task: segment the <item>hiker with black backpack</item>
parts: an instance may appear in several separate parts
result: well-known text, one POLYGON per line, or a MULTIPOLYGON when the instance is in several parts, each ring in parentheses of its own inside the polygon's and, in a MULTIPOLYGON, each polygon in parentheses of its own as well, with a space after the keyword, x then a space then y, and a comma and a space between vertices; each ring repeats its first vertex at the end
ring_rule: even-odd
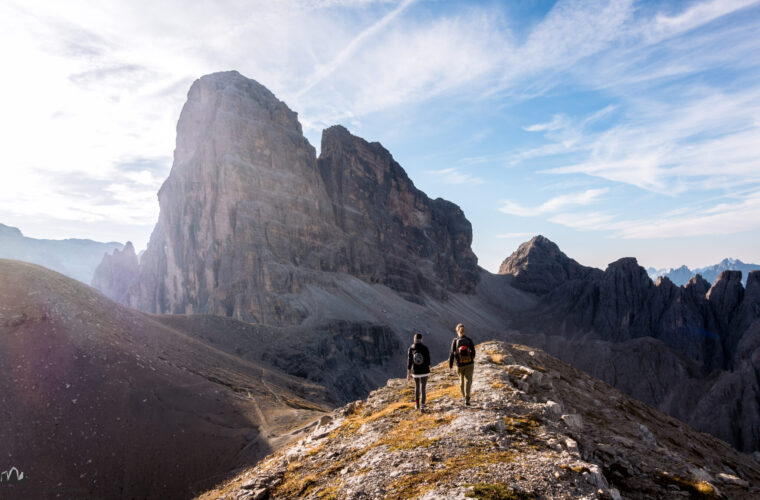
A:
POLYGON ((408 351, 407 372, 407 381, 414 377, 415 385, 415 395, 416 409, 422 411, 426 408, 426 389, 427 379, 430 373, 430 356, 428 348, 422 342, 422 336, 419 332, 414 335, 414 342, 408 351))
POLYGON ((451 369, 455 360, 457 365, 457 371, 460 382, 460 391, 465 405, 470 406, 470 396, 474 370, 475 348, 473 341, 465 335, 465 328, 461 323, 456 326, 457 337, 452 342, 449 360, 449 368, 451 369))

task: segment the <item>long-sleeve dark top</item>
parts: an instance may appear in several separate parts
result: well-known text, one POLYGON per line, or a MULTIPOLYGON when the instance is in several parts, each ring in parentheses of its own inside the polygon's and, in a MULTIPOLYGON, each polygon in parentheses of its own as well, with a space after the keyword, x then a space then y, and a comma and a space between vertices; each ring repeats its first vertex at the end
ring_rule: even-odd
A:
POLYGON ((412 371, 413 374, 418 375, 430 373, 430 355, 427 346, 426 346, 420 342, 419 343, 415 343, 408 349, 408 358, 407 369, 412 371), (415 352, 418 352, 422 354, 424 359, 422 364, 418 365, 414 364, 413 359, 415 352))
POLYGON ((458 336, 454 338, 451 345, 449 361, 449 368, 452 367, 454 362, 456 361, 457 366, 465 366, 474 363, 475 355, 475 347, 473 342, 470 338, 463 334, 461 338, 458 336), (468 363, 460 363, 458 353, 457 351, 459 346, 466 345, 470 348, 472 355, 472 361, 468 363))

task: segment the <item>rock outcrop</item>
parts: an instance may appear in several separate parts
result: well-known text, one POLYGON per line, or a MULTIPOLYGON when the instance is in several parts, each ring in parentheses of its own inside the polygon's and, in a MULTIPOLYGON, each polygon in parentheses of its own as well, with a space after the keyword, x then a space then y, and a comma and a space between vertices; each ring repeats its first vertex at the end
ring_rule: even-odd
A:
POLYGON ((470 248, 472 228, 457 205, 441 200, 431 200, 416 187, 380 143, 368 143, 339 126, 325 130, 320 160, 302 133, 296 114, 264 87, 234 71, 203 76, 192 85, 177 127, 177 143, 172 170, 159 192, 160 217, 141 262, 139 283, 129 290, 127 304, 149 312, 218 314, 253 322, 275 325, 302 324, 314 311, 312 305, 300 295, 306 287, 325 285, 320 273, 347 273, 370 283, 384 284, 414 302, 421 302, 425 293, 444 300, 448 292, 472 293, 477 283, 480 269, 470 248))
POLYGON ((731 447, 635 400, 540 351, 521 346, 492 342, 478 345, 472 407, 462 406, 458 384, 442 364, 434 368, 428 386, 428 409, 422 413, 414 411, 410 383, 394 378, 363 401, 356 401, 314 422, 310 434, 201 496, 199 500, 271 498, 421 498, 633 498, 652 499, 680 497, 750 499, 760 494, 760 465, 731 447))
POLYGON ((105 254, 102 261, 95 270, 91 284, 95 288, 99 290, 110 299, 123 304, 129 303, 129 292, 136 286, 139 276, 139 262, 133 246, 131 242, 127 242, 123 250, 115 249, 112 255, 105 254))
POLYGON ((515 282, 518 287, 529 292, 542 294, 550 291, 559 285, 568 281, 590 277, 598 277, 601 273, 596 269, 583 266, 560 251, 558 246, 543 236, 539 235, 520 245, 516 251, 501 263, 498 273, 502 275, 510 275, 514 277, 515 282))

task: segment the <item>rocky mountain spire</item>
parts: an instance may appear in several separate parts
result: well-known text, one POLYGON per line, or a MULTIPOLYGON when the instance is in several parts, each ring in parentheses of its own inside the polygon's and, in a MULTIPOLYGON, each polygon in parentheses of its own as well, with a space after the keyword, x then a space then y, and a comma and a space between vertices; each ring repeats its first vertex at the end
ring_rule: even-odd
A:
POLYGON ((402 168, 380 144, 366 142, 338 126, 324 131, 322 158, 317 161, 315 151, 303 135, 296 113, 260 84, 232 71, 203 76, 192 85, 177 126, 177 140, 171 172, 159 191, 160 216, 141 262, 139 282, 129 294, 128 305, 151 312, 216 314, 270 324, 299 324, 320 308, 305 292, 309 286, 331 287, 336 279, 323 273, 347 273, 368 282, 385 284, 411 301, 422 302, 425 293, 444 299, 448 291, 472 292, 478 279, 477 260, 471 250, 472 230, 460 208, 443 200, 431 200, 415 187, 402 168))
POLYGON ((297 323, 307 314, 298 305, 279 296, 296 293, 303 287, 297 268, 340 270, 346 267, 341 238, 335 234, 332 208, 317 171, 314 149, 303 136, 295 113, 260 84, 232 71, 204 76, 192 85, 177 126, 177 144, 172 170, 159 192, 160 216, 143 260, 139 292, 133 306, 153 312, 220 314, 253 321, 297 323))
POLYGON ((137 283, 139 276, 139 262, 132 242, 128 241, 122 250, 114 249, 112 256, 106 253, 94 273, 91 286, 99 290, 108 297, 120 303, 128 303, 130 299, 130 291, 137 283))

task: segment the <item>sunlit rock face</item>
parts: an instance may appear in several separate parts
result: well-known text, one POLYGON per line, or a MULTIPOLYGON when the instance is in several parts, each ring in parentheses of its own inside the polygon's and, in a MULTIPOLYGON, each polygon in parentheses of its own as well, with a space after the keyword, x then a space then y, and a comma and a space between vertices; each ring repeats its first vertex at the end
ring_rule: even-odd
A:
POLYGON ((317 171, 314 149, 303 136, 296 114, 264 87, 234 71, 206 76, 196 81, 191 88, 177 127, 177 143, 172 170, 159 192, 160 216, 143 260, 138 295, 131 305, 154 312, 187 313, 199 312, 278 322, 296 322, 306 314, 276 295, 298 292, 303 284, 297 268, 337 270, 345 267, 345 257, 341 252, 341 238, 334 238, 333 212, 317 171))

